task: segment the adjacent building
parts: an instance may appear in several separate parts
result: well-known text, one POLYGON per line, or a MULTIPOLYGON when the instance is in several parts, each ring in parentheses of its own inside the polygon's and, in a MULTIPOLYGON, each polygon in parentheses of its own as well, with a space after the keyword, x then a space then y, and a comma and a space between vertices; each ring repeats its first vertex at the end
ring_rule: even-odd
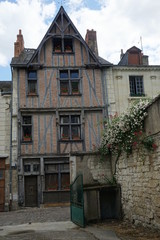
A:
POLYGON ((11 103, 11 81, 0 81, 0 211, 7 211, 9 207, 10 199, 11 188, 10 181, 11 177, 10 160, 10 151, 11 141, 10 137, 11 125, 11 113, 10 109, 11 103))
POLYGON ((127 50, 124 55, 123 50, 121 50, 120 62, 116 65, 112 66, 109 70, 109 72, 107 68, 106 79, 108 99, 108 107, 109 115, 113 115, 116 113, 120 114, 126 110, 129 106, 132 101, 142 98, 153 98, 157 96, 160 92, 160 65, 149 65, 149 61, 148 56, 144 55, 140 49, 134 46, 127 50))

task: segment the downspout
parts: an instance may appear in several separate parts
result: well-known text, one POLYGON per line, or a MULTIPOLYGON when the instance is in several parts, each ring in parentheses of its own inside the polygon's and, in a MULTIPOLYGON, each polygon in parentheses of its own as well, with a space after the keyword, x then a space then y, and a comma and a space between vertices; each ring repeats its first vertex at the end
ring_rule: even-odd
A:
MULTIPOLYGON (((13 210, 12 209, 12 102, 13 98, 12 100, 13 96, 13 76, 12 74, 12 80, 11 89, 11 93, 10 108, 10 121, 11 123, 10 127, 11 125, 10 130, 10 174, 9 189, 9 200, 10 198, 9 205, 9 211, 13 210)), ((11 72, 13 75, 12 71, 12 70, 11 68, 11 72)))

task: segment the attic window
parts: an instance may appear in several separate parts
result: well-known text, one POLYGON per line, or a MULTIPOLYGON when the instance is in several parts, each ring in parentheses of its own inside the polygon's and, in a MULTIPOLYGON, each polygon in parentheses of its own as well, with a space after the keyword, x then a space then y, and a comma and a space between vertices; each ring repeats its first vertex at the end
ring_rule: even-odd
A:
POLYGON ((73 52, 72 39, 64 39, 64 51, 67 52, 73 52))
POLYGON ((71 38, 63 38, 65 39, 59 38, 54 38, 53 41, 53 51, 56 53, 61 53, 63 52, 68 53, 72 53, 73 51, 73 43, 71 38))

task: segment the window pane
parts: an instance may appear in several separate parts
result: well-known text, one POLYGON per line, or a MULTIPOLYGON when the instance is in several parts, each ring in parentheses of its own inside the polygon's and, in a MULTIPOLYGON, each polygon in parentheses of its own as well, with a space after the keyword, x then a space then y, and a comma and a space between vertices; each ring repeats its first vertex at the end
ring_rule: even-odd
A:
POLYGON ((32 137, 31 139, 31 126, 23 126, 23 140, 26 141, 31 141, 32 137))
POLYGON ((130 93, 131 95, 135 95, 136 93, 135 81, 133 77, 130 77, 130 93))
POLYGON ((61 189, 64 190, 69 190, 70 188, 70 178, 69 173, 62 173, 61 176, 61 189))
POLYGON ((56 164, 51 164, 49 165, 45 165, 45 170, 47 173, 52 172, 58 172, 58 165, 56 164))
POLYGON ((64 51, 67 52, 72 52, 73 50, 72 43, 72 39, 64 39, 64 51))
POLYGON ((63 163, 65 164, 61 164, 60 167, 61 171, 66 170, 70 171, 69 170, 69 164, 67 163, 63 163))
POLYGON ((61 127, 61 138, 64 139, 69 139, 69 126, 65 126, 61 127))
POLYGON ((23 124, 31 124, 31 116, 23 116, 23 124))
POLYGON ((70 73, 70 77, 73 78, 78 78, 79 76, 79 71, 77 70, 71 70, 70 73))
POLYGON ((66 95, 67 94, 68 96, 69 90, 69 83, 67 82, 62 82, 61 80, 60 85, 60 93, 66 95))
POLYGON ((63 78, 68 78, 68 71, 64 70, 65 71, 60 71, 60 78, 65 79, 63 78))
POLYGON ((71 123, 79 123, 80 121, 80 117, 75 115, 76 116, 71 116, 71 123))
POLYGON ((71 129, 72 135, 72 139, 80 139, 80 127, 78 126, 72 126, 71 129))
POLYGON ((55 38, 53 42, 53 50, 56 52, 61 52, 62 50, 62 42, 61 38, 55 38))
POLYGON ((31 170, 31 166, 29 164, 25 164, 27 165, 24 165, 24 172, 30 172, 31 170))
POLYGON ((72 94, 79 94, 79 82, 72 82, 74 81, 71 82, 72 94))
POLYGON ((62 117, 61 118, 61 123, 69 123, 69 116, 64 116, 62 117))
POLYGON ((35 172, 39 172, 39 164, 34 164, 33 167, 33 171, 35 172))
POLYGON ((28 73, 28 77, 30 80, 33 79, 37 79, 37 72, 35 71, 29 71, 28 73))
POLYGON ((37 82, 35 81, 28 81, 28 93, 34 93, 38 92, 36 91, 37 87, 37 82))
POLYGON ((58 174, 46 174, 45 177, 45 189, 49 191, 50 190, 58 190, 58 174))
POLYGON ((143 93, 143 82, 142 77, 136 77, 136 83, 137 89, 136 87, 137 93, 137 94, 142 95, 143 93))

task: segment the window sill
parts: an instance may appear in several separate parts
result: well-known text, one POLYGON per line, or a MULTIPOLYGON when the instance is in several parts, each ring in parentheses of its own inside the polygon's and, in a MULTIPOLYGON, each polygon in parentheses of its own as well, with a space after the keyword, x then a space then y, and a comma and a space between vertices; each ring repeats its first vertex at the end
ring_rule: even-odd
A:
POLYGON ((44 190, 43 193, 48 193, 61 192, 70 192, 70 189, 64 189, 58 190, 60 189, 56 190, 44 190))
POLYGON ((72 142, 70 143, 75 142, 83 142, 83 140, 81 139, 60 139, 59 142, 72 142))
POLYGON ((59 96, 66 97, 71 97, 82 96, 82 94, 80 93, 78 94, 59 94, 59 96))
POLYGON ((53 54, 58 54, 56 55, 61 54, 66 54, 73 55, 75 53, 71 51, 53 51, 53 54))
POLYGON ((36 93, 29 93, 28 92, 27 97, 38 97, 38 94, 36 93))
POLYGON ((145 95, 141 95, 143 96, 129 96, 128 99, 130 100, 135 99, 139 99, 144 98, 144 99, 148 97, 145 95))
POLYGON ((33 143, 32 140, 30 141, 21 141, 21 144, 24 144, 22 145, 27 144, 32 144, 33 143))

